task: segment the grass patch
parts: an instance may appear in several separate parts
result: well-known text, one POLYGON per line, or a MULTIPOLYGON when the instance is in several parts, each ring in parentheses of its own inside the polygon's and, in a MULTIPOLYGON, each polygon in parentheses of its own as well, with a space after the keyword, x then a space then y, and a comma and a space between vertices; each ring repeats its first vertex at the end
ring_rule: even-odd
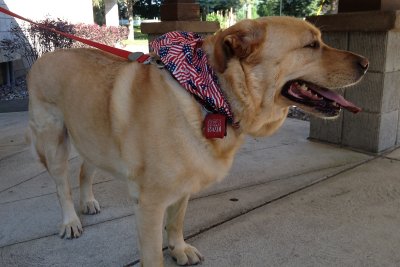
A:
POLYGON ((134 26, 134 38, 138 40, 146 40, 148 39, 148 35, 146 34, 141 33, 141 31, 140 26, 134 26))
POLYGON ((126 39, 128 40, 123 40, 121 43, 126 46, 129 45, 148 45, 148 35, 146 34, 141 33, 140 26, 134 26, 134 40, 126 39))
POLYGON ((140 40, 134 39, 136 40, 131 40, 127 39, 129 40, 123 40, 121 43, 126 46, 129 45, 148 45, 148 41, 147 39, 145 40, 140 40))

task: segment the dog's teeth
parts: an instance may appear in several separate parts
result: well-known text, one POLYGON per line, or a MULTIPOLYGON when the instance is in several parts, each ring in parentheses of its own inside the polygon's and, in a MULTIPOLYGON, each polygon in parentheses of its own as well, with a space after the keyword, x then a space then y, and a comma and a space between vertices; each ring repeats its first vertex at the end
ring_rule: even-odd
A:
POLYGON ((307 86, 304 84, 303 83, 300 87, 300 89, 304 90, 308 90, 307 86))
POLYGON ((333 102, 332 105, 336 107, 339 105, 335 102, 333 102))

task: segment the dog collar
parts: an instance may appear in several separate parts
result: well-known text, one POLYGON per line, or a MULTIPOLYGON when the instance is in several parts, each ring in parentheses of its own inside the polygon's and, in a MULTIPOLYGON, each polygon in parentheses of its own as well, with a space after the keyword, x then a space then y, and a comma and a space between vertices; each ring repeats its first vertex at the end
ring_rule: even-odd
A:
POLYGON ((218 78, 208 62, 207 56, 201 47, 203 39, 199 34, 190 32, 174 31, 160 36, 150 43, 150 47, 159 57, 164 66, 180 84, 183 87, 194 96, 197 101, 210 113, 226 115, 226 120, 234 126, 238 127, 238 123, 234 123, 234 117, 229 104, 219 85, 218 78))

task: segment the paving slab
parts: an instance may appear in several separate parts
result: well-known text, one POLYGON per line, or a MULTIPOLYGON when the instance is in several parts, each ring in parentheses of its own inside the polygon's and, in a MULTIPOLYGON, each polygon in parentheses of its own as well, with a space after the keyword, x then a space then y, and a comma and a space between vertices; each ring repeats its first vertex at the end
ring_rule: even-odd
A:
POLYGON ((400 160, 400 148, 398 148, 385 155, 388 158, 400 160))
MULTIPOLYGON (((400 171, 400 162, 388 159, 376 159, 353 169, 349 170, 315 185, 259 208, 199 235, 188 241, 195 246, 207 257, 202 266, 391 266, 400 266, 400 255, 398 251, 400 244, 400 232, 398 231, 400 219, 400 180, 398 175, 400 171)), ((170 257, 166 257, 168 262, 167 266, 174 266, 170 257)))
MULTIPOLYGON (((127 194, 125 183, 114 179, 104 172, 100 172, 95 176, 94 193, 102 208, 102 212, 96 216, 80 215, 85 230, 83 236, 76 240, 62 240, 57 236, 61 215, 56 195, 54 183, 42 166, 32 158, 22 138, 27 122, 27 112, 0 114, 0 125, 7 125, 0 134, 0 191, 0 266, 111 266, 134 265, 139 261, 132 203, 127 194), (18 146, 9 146, 9 140, 15 134, 18 146)), ((263 207, 271 205, 280 199, 317 184, 367 163, 375 157, 333 146, 307 141, 309 122, 288 119, 278 133, 268 138, 248 138, 235 159, 234 165, 228 176, 221 182, 198 194, 194 195, 190 201, 185 223, 185 237, 206 236, 221 225, 234 221, 263 207)), ((78 173, 81 160, 74 149, 70 159, 70 171, 75 205, 78 210, 78 173)), ((214 266, 258 266, 256 265, 219 265, 217 260, 214 266)), ((205 264, 214 264, 213 260, 205 264)), ((260 234, 259 239, 266 239, 260 234)))
MULTIPOLYGON (((25 204, 27 210, 43 206, 44 210, 35 213, 34 217, 26 218, 21 218, 20 213, 29 214, 25 210, 15 212, 9 222, 5 221, 7 237, 0 236, 0 242, 13 244, 1 247, 4 260, 13 260, 3 262, 4 266, 23 266, 27 258, 32 259, 34 263, 43 266, 75 266, 83 263, 87 266, 121 266, 136 262, 139 258, 135 228, 126 228, 125 224, 134 225, 134 216, 130 200, 126 199, 119 197, 113 197, 108 194, 106 197, 113 200, 114 205, 108 201, 107 205, 99 215, 93 216, 86 215, 81 217, 85 231, 76 246, 75 251, 71 251, 74 247, 70 245, 76 240, 63 240, 57 237, 57 224, 60 219, 56 196, 50 196, 38 199, 30 205, 25 204), (21 231, 28 220, 33 223, 26 232, 21 231), (114 242, 118 246, 112 247, 104 243, 114 242), (84 259, 89 252, 96 256, 84 259), (125 213, 121 212, 121 206, 125 206, 125 213), (11 256, 18 251, 18 257, 11 256), (8 236, 13 236, 15 240, 10 240, 8 236), (45 222, 42 217, 47 214, 47 216, 45 222), (104 237, 111 235, 106 241, 104 237), (96 235, 103 236, 96 239, 96 235), (31 233, 37 233, 36 237, 31 233), (126 239, 128 235, 131 240, 126 239), (86 238, 87 233, 91 234, 86 238), (34 250, 29 249, 34 246, 34 250), (62 250, 63 245, 66 249, 62 250)), ((192 236, 222 223, 279 198, 284 195, 310 185, 321 179, 325 179, 342 171, 347 167, 339 167, 319 171, 315 173, 298 176, 231 191, 206 197, 200 197, 190 201, 185 222, 185 236, 192 236)), ((99 189, 97 185, 94 190, 107 194, 110 190, 99 189)), ((114 190, 117 185, 108 184, 106 189, 114 190)), ((4 215, 0 207, 0 218, 4 215)), ((121 186, 118 191, 123 191, 121 186)), ((11 207, 5 210, 13 210, 11 207)))
MULTIPOLYGON (((0 247, 31 240, 51 235, 57 235, 59 230, 59 225, 61 222, 61 214, 58 199, 56 194, 43 195, 45 196, 7 203, 0 205, 0 215, 2 227, 0 229, 0 247)), ((83 226, 91 225, 128 216, 133 214, 133 203, 128 194, 125 183, 116 180, 105 183, 99 183, 94 186, 94 191, 98 195, 97 199, 101 204, 102 212, 97 215, 80 215, 83 226)), ((74 203, 77 213, 79 210, 79 192, 76 188, 73 192, 74 203)))
MULTIPOLYGON (((31 153, 30 149, 28 149, 26 144, 24 144, 25 148, 21 151, 11 155, 0 160, 0 177, 2 178, 2 182, 0 184, 0 192, 6 191, 13 188, 23 183, 41 175, 46 172, 45 167, 41 164, 38 161, 31 153)), ((78 157, 78 155, 72 152, 69 159, 74 159, 78 157)), ((75 168, 79 168, 78 164, 75 168)))
MULTIPOLYGON (((24 200, 42 196, 56 193, 56 187, 54 182, 47 171, 43 169, 39 174, 35 175, 29 179, 24 180, 18 184, 12 186, 5 190, 0 191, 0 204, 24 200)), ((82 161, 79 157, 73 157, 69 162, 70 166, 70 175, 69 180, 72 188, 79 188, 79 172, 82 161)), ((103 183, 105 182, 115 180, 112 176, 106 173, 98 171, 95 176, 93 184, 103 183)), ((4 179, 5 182, 8 179, 4 179)))
POLYGON ((86 230, 82 236, 78 239, 70 240, 61 240, 58 236, 54 235, 36 239, 27 242, 14 244, 15 245, 0 248, 0 266, 19 266, 66 266, 70 267, 83 266, 100 266, 98 267, 121 266, 127 264, 137 257, 138 253, 137 242, 134 219, 130 217, 123 218, 104 222, 104 223, 90 227, 90 230, 86 230))

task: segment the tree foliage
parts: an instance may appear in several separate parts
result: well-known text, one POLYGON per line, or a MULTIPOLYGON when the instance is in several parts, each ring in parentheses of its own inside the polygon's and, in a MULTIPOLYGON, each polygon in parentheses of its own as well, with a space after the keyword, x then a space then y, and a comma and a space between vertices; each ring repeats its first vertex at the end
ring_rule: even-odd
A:
POLYGON ((278 1, 267 0, 265 1, 261 1, 257 6, 257 14, 260 16, 272 16, 279 15, 279 13, 277 14, 275 14, 275 9, 276 5, 279 5, 278 1))
MULTIPOLYGON (((159 17, 160 13, 160 6, 163 0, 118 0, 118 5, 119 15, 120 19, 129 19, 130 16, 128 10, 128 5, 130 1, 133 8, 132 13, 134 14, 131 16, 138 16, 142 18, 149 18, 151 19, 155 17, 159 17)), ((92 0, 93 9, 94 15, 94 20, 97 24, 102 25, 105 23, 105 13, 104 11, 105 7, 104 0, 92 0)))
MULTIPOLYGON (((201 16, 203 21, 206 20, 206 16, 211 13, 214 12, 220 11, 224 13, 232 8, 234 10, 238 9, 246 0, 199 0, 196 2, 198 2, 200 6, 201 16)), ((248 0, 246 1, 250 1, 252 0, 248 0)))
POLYGON ((282 1, 282 15, 299 17, 303 17, 316 14, 322 3, 322 0, 264 0, 258 4, 257 9, 257 13, 261 16, 273 16, 280 15, 280 11, 281 7, 280 4, 282 1))
POLYGON ((237 8, 243 4, 244 0, 198 0, 199 6, 200 4, 201 9, 205 9, 209 11, 209 13, 219 11, 225 10, 229 10, 231 8, 237 8))
POLYGON ((118 3, 120 15, 121 18, 128 18, 129 16, 127 9, 127 1, 131 1, 134 3, 133 6, 133 14, 134 16, 138 16, 142 18, 147 18, 151 19, 155 17, 159 17, 160 15, 160 8, 162 1, 163 0, 119 0, 118 3))
POLYGON ((92 0, 93 10, 94 22, 99 25, 104 25, 105 23, 105 7, 104 0, 92 0))

